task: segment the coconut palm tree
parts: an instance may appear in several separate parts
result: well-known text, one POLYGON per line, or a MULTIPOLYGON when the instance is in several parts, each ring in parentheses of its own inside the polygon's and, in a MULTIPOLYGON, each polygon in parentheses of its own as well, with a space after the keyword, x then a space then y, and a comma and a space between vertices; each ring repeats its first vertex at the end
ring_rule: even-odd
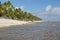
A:
POLYGON ((4 15, 5 13, 5 11, 3 6, 0 1, 0 16, 4 15))

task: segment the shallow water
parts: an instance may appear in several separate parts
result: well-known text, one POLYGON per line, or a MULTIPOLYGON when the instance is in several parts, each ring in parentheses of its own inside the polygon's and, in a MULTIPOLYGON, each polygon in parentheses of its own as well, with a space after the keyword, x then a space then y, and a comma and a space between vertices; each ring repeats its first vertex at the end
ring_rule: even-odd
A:
POLYGON ((14 26, 2 28, 0 28, 0 40, 60 40, 60 22, 43 22, 41 23, 31 24, 19 26, 14 26))

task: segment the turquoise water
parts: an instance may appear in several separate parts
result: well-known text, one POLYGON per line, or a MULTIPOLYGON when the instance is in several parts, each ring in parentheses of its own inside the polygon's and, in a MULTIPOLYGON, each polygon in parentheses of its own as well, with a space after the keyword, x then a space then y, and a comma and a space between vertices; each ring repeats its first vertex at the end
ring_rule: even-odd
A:
POLYGON ((43 22, 41 23, 31 24, 18 26, 14 26, 2 28, 0 28, 0 40, 60 40, 60 22, 43 22))

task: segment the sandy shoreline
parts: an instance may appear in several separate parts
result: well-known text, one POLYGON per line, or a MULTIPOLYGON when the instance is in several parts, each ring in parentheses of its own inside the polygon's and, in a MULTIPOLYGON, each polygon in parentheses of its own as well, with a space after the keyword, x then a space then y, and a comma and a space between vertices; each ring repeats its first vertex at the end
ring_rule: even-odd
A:
MULTIPOLYGON (((29 24, 33 22, 29 21, 22 21, 14 20, 10 19, 0 18, 0 27, 5 27, 14 25, 18 25, 29 24)), ((43 22, 41 21, 32 21, 35 22, 43 22)))

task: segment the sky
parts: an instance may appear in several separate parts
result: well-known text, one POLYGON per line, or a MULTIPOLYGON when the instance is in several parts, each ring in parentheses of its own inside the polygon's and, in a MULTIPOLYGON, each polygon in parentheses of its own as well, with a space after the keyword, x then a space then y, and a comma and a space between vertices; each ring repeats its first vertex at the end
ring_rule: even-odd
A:
MULTIPOLYGON (((60 0, 10 0, 15 8, 19 8, 19 7, 24 11, 31 12, 32 14, 37 16, 41 18, 45 21, 60 21, 60 0)), ((5 2, 9 0, 0 0, 3 4, 5 2)))

